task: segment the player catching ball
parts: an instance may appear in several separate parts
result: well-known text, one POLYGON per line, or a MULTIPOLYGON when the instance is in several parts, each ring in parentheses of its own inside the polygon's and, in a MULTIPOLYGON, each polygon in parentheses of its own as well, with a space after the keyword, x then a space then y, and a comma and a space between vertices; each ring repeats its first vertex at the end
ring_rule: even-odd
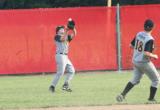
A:
POLYGON ((54 78, 50 87, 49 86, 49 90, 53 93, 55 92, 55 88, 59 80, 66 70, 66 72, 67 72, 65 81, 63 87, 62 85, 62 90, 64 90, 68 92, 72 92, 71 88, 69 87, 69 83, 70 81, 73 77, 75 73, 75 70, 73 65, 69 59, 68 56, 69 44, 74 37, 75 37, 76 33, 75 22, 70 18, 68 21, 67 27, 63 26, 58 26, 56 29, 56 34, 54 38, 54 39, 56 46, 56 53, 55 57, 57 69, 57 72, 54 78))
POLYGON ((133 66, 134 70, 132 81, 131 79, 126 86, 121 94, 116 97, 116 99, 118 102, 122 102, 125 98, 127 94, 135 85, 139 83, 144 73, 148 76, 152 83, 151 82, 150 90, 150 94, 148 100, 148 101, 155 102, 156 100, 154 98, 156 93, 160 78, 160 76, 156 69, 154 65, 151 61, 152 57, 154 59, 158 59, 158 57, 157 55, 152 53, 154 48, 154 39, 152 35, 151 34, 154 27, 154 24, 152 20, 148 19, 147 19, 144 24, 144 31, 137 33, 137 34, 134 39, 133 39, 131 43, 131 47, 132 47, 134 51, 132 60, 134 67, 133 66))

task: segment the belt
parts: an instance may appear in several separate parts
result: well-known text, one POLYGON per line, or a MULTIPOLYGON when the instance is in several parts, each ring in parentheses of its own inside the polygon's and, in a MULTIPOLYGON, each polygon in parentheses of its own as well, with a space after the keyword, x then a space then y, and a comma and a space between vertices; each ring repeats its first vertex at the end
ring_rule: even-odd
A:
POLYGON ((55 53, 58 54, 67 55, 67 53, 55 53))

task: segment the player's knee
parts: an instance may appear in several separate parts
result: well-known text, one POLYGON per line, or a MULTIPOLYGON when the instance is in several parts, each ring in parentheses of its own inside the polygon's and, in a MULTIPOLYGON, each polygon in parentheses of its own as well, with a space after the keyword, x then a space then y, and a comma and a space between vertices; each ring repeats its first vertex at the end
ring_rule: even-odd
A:
POLYGON ((64 73, 62 71, 60 71, 55 74, 59 77, 61 77, 64 73))
POLYGON ((76 71, 71 71, 73 72, 68 72, 74 76, 75 72, 76 71))
POLYGON ((134 85, 136 85, 140 83, 140 81, 129 81, 134 85))
POLYGON ((152 81, 152 84, 150 84, 154 87, 158 87, 159 83, 160 83, 160 79, 159 79, 152 81))
POLYGON ((73 67, 72 73, 74 74, 75 73, 75 69, 73 67))
POLYGON ((138 82, 133 83, 133 85, 137 85, 141 82, 140 81, 136 81, 138 82))
POLYGON ((70 73, 74 74, 75 73, 75 69, 73 68, 69 70, 69 74, 70 73))

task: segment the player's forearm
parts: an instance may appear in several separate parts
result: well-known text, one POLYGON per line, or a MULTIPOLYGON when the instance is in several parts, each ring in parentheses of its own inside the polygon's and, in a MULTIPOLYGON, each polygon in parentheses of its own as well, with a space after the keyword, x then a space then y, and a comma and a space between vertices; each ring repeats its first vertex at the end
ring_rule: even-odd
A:
POLYGON ((76 28, 73 29, 74 36, 78 35, 77 34, 76 28))
POLYGON ((75 28, 71 31, 73 31, 72 36, 72 37, 76 36, 77 32, 75 28))
POLYGON ((157 55, 150 52, 145 51, 144 54, 148 57, 156 59, 158 59, 158 56, 157 55))
POLYGON ((71 31, 73 31, 71 35, 72 39, 74 38, 72 37, 75 37, 77 33, 76 29, 75 28, 71 31))

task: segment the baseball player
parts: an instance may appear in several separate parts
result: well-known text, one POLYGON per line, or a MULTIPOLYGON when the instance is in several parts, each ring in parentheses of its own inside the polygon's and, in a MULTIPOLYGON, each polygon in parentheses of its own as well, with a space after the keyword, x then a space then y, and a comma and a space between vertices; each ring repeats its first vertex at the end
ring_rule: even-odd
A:
POLYGON ((132 80, 130 80, 120 95, 117 96, 116 99, 118 102, 122 102, 127 94, 135 85, 139 83, 144 73, 148 76, 152 83, 151 82, 150 90, 150 94, 148 100, 148 101, 155 102, 156 100, 154 99, 157 89, 158 83, 159 85, 160 76, 156 69, 154 65, 151 61, 150 59, 158 59, 158 57, 157 55, 152 53, 154 48, 154 39, 152 35, 151 34, 154 27, 154 24, 152 20, 148 19, 147 19, 144 24, 144 31, 140 32, 138 32, 134 39, 132 41, 130 45, 134 50, 132 61, 134 66, 134 72, 132 80))
POLYGON ((57 66, 57 72, 54 78, 50 87, 49 86, 49 90, 53 93, 55 92, 55 88, 59 80, 66 70, 66 72, 67 72, 64 84, 62 87, 62 90, 64 90, 68 92, 72 92, 71 88, 69 87, 69 83, 70 81, 73 77, 75 73, 75 70, 73 65, 69 59, 68 56, 69 44, 74 37, 75 37, 76 33, 75 22, 70 18, 68 21, 67 27, 63 26, 58 26, 56 29, 56 34, 54 38, 54 39, 56 46, 56 53, 55 58, 57 66))

